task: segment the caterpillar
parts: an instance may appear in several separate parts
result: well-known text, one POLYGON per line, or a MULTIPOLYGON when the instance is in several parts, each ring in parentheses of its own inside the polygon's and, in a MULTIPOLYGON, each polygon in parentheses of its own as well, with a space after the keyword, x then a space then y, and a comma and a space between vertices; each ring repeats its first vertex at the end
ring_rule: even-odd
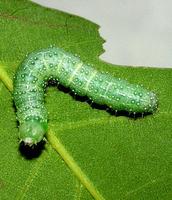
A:
POLYGON ((54 46, 52 47, 35 51, 29 54, 25 60, 21 63, 14 77, 14 87, 13 96, 16 108, 17 108, 17 118, 19 122, 19 139, 27 145, 31 146, 40 142, 44 137, 48 129, 48 125, 47 120, 48 118, 46 109, 44 105, 44 94, 46 86, 49 80, 56 80, 62 85, 70 89, 80 96, 86 96, 96 103, 102 105, 106 105, 113 110, 124 111, 138 113, 153 113, 157 108, 157 98, 154 93, 143 88, 142 86, 131 84, 125 80, 118 78, 116 78, 107 73, 98 71, 88 64, 83 63, 79 57, 54 46))

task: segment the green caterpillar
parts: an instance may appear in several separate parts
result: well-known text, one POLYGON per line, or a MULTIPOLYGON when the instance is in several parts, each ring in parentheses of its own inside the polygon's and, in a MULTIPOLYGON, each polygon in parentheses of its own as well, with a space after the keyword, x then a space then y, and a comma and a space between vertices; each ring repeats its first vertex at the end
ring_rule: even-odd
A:
POLYGON ((47 118, 48 118, 46 109, 44 105, 44 94, 47 81, 51 79, 57 81, 62 85, 69 88, 77 94, 81 96, 87 96, 94 102, 101 105, 106 105, 114 110, 131 112, 136 113, 153 113, 157 108, 157 99, 155 94, 138 85, 134 85, 127 82, 127 81, 116 78, 106 73, 97 71, 89 65, 83 63, 80 58, 57 47, 52 47, 50 48, 44 49, 31 53, 22 63, 18 69, 14 78, 14 90, 13 94, 14 100, 17 110, 17 118, 20 124, 19 129, 19 138, 26 144, 30 146, 39 142, 43 139, 48 129, 47 118))

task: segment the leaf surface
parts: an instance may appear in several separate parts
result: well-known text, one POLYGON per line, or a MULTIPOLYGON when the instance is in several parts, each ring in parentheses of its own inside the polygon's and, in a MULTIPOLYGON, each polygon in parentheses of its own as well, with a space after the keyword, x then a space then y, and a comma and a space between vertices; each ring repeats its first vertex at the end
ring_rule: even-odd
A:
MULTIPOLYGON (((157 112, 153 115, 146 116, 143 118, 134 119, 127 116, 118 116, 112 115, 105 110, 91 106, 85 101, 73 98, 70 94, 56 87, 48 87, 45 100, 49 115, 49 127, 61 141, 75 161, 106 200, 124 199, 129 200, 140 200, 144 199, 149 200, 170 200, 172 196, 172 144, 172 102, 172 69, 140 68, 113 65, 99 60, 99 56, 103 51, 102 45, 104 41, 100 36, 98 32, 99 26, 91 22, 79 17, 55 10, 44 8, 28 1, 22 0, 22 2, 18 0, 11 1, 1 0, 0 5, 0 63, 8 73, 11 79, 15 73, 16 69, 27 53, 31 52, 37 49, 45 48, 53 44, 66 50, 80 55, 81 59, 87 63, 93 64, 96 69, 106 71, 110 73, 114 76, 126 79, 132 83, 142 84, 147 88, 156 92, 159 100, 159 107, 157 112)), ((11 94, 4 85, 0 82, 0 170, 0 199, 4 200, 13 199, 56 199, 67 200, 71 199, 80 200, 91 200, 93 198, 87 190, 75 176, 63 160, 51 146, 48 142, 38 156, 33 151, 31 155, 19 148, 18 139, 18 131, 15 110, 13 103, 11 94)))

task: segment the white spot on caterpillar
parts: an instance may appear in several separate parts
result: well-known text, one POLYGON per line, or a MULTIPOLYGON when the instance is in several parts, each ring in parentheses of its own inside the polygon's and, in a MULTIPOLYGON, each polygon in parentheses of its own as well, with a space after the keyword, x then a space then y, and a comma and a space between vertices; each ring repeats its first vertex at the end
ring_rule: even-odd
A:
POLYGON ((83 64, 82 62, 78 63, 77 62, 75 70, 73 72, 69 78, 68 83, 68 85, 72 82, 75 77, 76 74, 79 73, 81 68, 82 68, 83 64))
POLYGON ((90 78, 86 80, 86 84, 84 90, 85 88, 86 93, 89 89, 89 85, 90 83, 96 75, 97 73, 97 71, 94 71, 90 77, 90 78))
POLYGON ((102 97, 106 97, 106 93, 107 93, 110 87, 110 85, 111 87, 113 83, 112 82, 108 82, 108 84, 105 90, 105 92, 102 96, 102 97))
POLYGON ((65 54, 64 54, 59 62, 57 66, 57 72, 59 73, 62 66, 63 66, 63 62, 66 57, 65 54))

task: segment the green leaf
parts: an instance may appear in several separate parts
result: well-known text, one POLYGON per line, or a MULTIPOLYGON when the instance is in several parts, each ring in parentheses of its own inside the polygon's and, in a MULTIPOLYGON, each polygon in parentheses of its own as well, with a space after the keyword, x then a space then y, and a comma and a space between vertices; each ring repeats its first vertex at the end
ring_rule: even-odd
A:
POLYGON ((172 149, 171 145, 172 139, 172 94, 172 69, 138 68, 123 66, 118 66, 103 62, 98 56, 103 52, 102 45, 104 41, 100 36, 98 32, 99 26, 82 18, 62 12, 45 8, 24 0, 20 1, 16 0, 11 1, 1 0, 0 7, 0 63, 9 75, 11 80, 19 64, 24 58, 27 53, 37 49, 45 48, 51 44, 61 47, 68 51, 79 54, 82 60, 88 63, 92 63, 96 69, 107 71, 114 76, 126 79, 131 83, 142 84, 147 88, 154 91, 158 95, 159 103, 158 111, 153 115, 146 116, 143 118, 133 119, 127 116, 115 116, 108 113, 107 111, 92 107, 88 103, 74 99, 70 94, 53 87, 47 88, 46 104, 49 114, 49 126, 56 139, 48 137, 49 141, 44 148, 39 154, 35 154, 27 149, 19 149, 18 136, 18 131, 14 105, 13 106, 12 95, 2 82, 0 82, 0 191, 0 199, 4 200, 13 199, 60 199, 64 200, 75 199, 89 200, 94 199, 87 189, 75 175, 73 170, 69 169, 67 163, 54 149, 52 141, 56 142, 57 137, 73 159, 75 163, 82 171, 89 181, 93 190, 95 188, 107 200, 123 199, 130 200, 170 200, 172 196, 172 149))

